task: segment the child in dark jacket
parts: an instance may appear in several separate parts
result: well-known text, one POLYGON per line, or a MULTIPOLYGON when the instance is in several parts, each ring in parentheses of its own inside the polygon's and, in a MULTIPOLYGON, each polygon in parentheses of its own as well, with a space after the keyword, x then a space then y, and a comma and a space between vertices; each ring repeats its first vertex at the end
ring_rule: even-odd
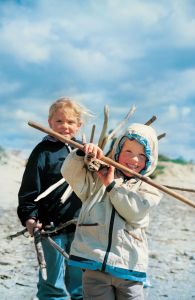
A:
MULTIPOLYGON (((19 192, 19 203, 17 212, 23 226, 26 226, 31 236, 33 235, 33 231, 36 227, 40 229, 52 224, 55 226, 73 219, 78 216, 81 206, 81 202, 74 192, 68 194, 64 200, 65 191, 67 191, 68 183, 62 179, 60 171, 63 162, 71 150, 69 146, 61 142, 50 136, 46 136, 33 150, 28 160, 19 192)), ((48 243, 47 240, 43 240, 42 244, 47 267, 47 278, 45 281, 39 271, 39 277, 37 297, 41 300, 57 299, 61 300, 70 299, 82 299, 82 288, 81 271, 77 268, 68 266, 64 260, 63 256, 48 243)), ((89 113, 85 108, 73 101, 67 98, 61 98, 51 105, 49 112, 48 123, 53 130, 65 136, 66 138, 73 139, 83 123, 84 116, 89 115, 89 113)), ((70 225, 66 230, 52 237, 55 242, 67 252, 69 252, 70 246, 74 236, 75 225, 70 225)))

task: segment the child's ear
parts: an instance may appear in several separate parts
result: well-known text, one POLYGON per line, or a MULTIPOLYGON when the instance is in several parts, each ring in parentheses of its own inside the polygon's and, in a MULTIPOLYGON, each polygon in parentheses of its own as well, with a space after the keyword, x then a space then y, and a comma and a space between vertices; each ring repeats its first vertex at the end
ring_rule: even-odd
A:
POLYGON ((77 125, 79 129, 83 124, 83 122, 82 121, 78 121, 78 124, 77 125))
POLYGON ((52 119, 48 118, 48 123, 51 128, 51 120, 52 119))

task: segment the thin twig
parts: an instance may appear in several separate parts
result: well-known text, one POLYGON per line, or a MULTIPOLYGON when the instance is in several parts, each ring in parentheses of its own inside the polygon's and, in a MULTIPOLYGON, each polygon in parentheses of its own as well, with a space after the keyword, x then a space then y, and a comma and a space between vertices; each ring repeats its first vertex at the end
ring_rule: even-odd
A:
POLYGON ((166 133, 161 133, 163 134, 158 135, 157 138, 159 140, 165 137, 166 135, 166 133))
POLYGON ((85 144, 86 142, 86 136, 84 132, 82 135, 82 143, 85 144))
POLYGON ((92 127, 90 138, 90 143, 93 143, 94 139, 94 135, 96 127, 95 123, 92 127))
POLYGON ((48 236, 55 233, 55 234, 62 230, 63 229, 64 229, 70 225, 74 224, 75 226, 77 222, 77 219, 73 219, 71 220, 70 220, 58 226, 53 229, 44 231, 41 231, 41 235, 44 236, 48 236))
POLYGON ((6 238, 11 240, 16 237, 23 235, 28 231, 26 227, 25 229, 22 230, 15 233, 16 234, 12 234, 8 236, 6 236, 8 237, 6 238))
POLYGON ((126 124, 131 116, 132 116, 136 109, 136 107, 134 104, 130 109, 126 116, 125 117, 116 127, 108 136, 107 138, 107 142, 113 138, 114 138, 114 137, 119 130, 126 124))
POLYGON ((64 256, 67 261, 69 258, 69 256, 64 249, 61 248, 52 238, 48 236, 49 237, 44 237, 44 239, 48 240, 48 241, 56 250, 60 252, 60 254, 64 256))
POLYGON ((167 185, 163 185, 166 187, 170 189, 178 190, 182 191, 191 192, 195 193, 195 190, 194 189, 184 188, 167 185))
POLYGON ((108 125, 108 118, 109 110, 107 104, 104 108, 104 121, 102 129, 98 142, 98 145, 101 149, 102 147, 102 145, 104 137, 105 137, 108 125))
POLYGON ((149 120, 144 124, 148 126, 152 124, 157 118, 155 115, 153 116, 151 116, 153 117, 149 119, 149 120))

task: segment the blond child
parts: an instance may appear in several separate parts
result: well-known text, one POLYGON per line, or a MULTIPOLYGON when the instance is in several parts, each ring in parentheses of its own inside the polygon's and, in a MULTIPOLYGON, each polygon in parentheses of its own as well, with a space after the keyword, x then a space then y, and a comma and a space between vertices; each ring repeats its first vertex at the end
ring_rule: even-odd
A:
MULTIPOLYGON (((27 227, 28 231, 32 235, 35 227, 44 228, 53 223, 55 227, 78 216, 81 205, 81 200, 73 192, 64 203, 61 198, 68 186, 67 182, 62 183, 50 193, 37 202, 34 201, 37 197, 62 178, 60 171, 63 162, 71 150, 69 146, 61 142, 50 136, 46 136, 34 149, 29 158, 23 177, 19 193, 18 215, 23 225, 27 227)), ((82 290, 81 271, 77 268, 67 265, 62 255, 49 244, 46 239, 42 242, 47 268, 47 280, 44 280, 39 271, 39 276, 37 297, 41 300, 74 299, 82 299, 82 290)), ((50 106, 48 120, 49 126, 55 131, 65 136, 66 138, 73 139, 79 130, 84 120, 85 116, 89 115, 88 110, 77 103, 67 98, 60 98, 50 106)), ((52 237, 55 242, 67 252, 69 252, 70 246, 73 239, 75 229, 75 225, 70 225, 65 231, 52 237)))
MULTIPOLYGON (((62 166, 62 174, 83 203, 76 229, 75 237, 71 247, 69 264, 84 269, 83 276, 83 290, 84 299, 108 300, 123 300, 132 299, 141 300, 144 298, 143 293, 143 284, 146 280, 146 274, 148 259, 148 250, 146 234, 146 229, 149 223, 149 210, 160 202, 160 195, 157 189, 132 176, 127 172, 122 172, 111 166, 108 168, 92 173, 85 167, 84 160, 84 153, 79 150, 75 150, 68 155, 62 166)), ((157 164, 158 154, 158 144, 156 134, 153 128, 140 124, 132 124, 126 133, 117 140, 112 151, 112 158, 121 164, 138 173, 148 176, 153 172, 157 164)), ((103 154, 101 149, 93 144, 86 144, 83 149, 86 154, 93 153, 96 158, 101 159, 103 154)))

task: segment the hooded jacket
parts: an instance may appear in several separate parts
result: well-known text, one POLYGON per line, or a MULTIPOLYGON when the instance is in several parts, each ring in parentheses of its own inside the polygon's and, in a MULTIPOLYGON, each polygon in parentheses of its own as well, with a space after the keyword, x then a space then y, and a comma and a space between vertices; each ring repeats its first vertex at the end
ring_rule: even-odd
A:
MULTIPOLYGON (((127 178, 121 173, 116 175, 115 181, 106 188, 96 174, 88 171, 84 164, 83 156, 79 156, 77 151, 72 151, 64 162, 61 171, 63 176, 83 203, 77 225, 75 237, 71 247, 70 264, 86 269, 106 271, 116 277, 138 281, 145 281, 148 262, 148 248, 146 235, 145 231, 149 224, 149 213, 150 209, 159 203, 161 196, 157 189, 138 179, 134 178, 127 178)), ((140 124, 132 124, 124 135, 117 139, 112 151, 112 157, 117 160, 125 139, 134 139, 144 145, 145 153, 147 159, 145 168, 143 171, 144 176, 149 176, 154 170, 157 164, 158 156, 158 141, 154 129, 148 126, 140 124)))
MULTIPOLYGON (((72 193, 64 203, 61 202, 61 198, 68 186, 68 182, 65 182, 56 188, 50 193, 37 202, 34 201, 37 197, 54 184, 59 181, 62 177, 60 170, 63 162, 71 150, 67 145, 47 135, 33 150, 29 158, 24 172, 20 189, 18 195, 19 202, 17 210, 18 216, 24 227, 26 220, 33 218, 39 221, 44 225, 48 225, 52 222, 56 225, 66 222, 78 216, 82 203, 75 193, 72 193)), ((71 225, 67 227, 67 232, 73 232, 75 229, 75 225, 71 225)))

